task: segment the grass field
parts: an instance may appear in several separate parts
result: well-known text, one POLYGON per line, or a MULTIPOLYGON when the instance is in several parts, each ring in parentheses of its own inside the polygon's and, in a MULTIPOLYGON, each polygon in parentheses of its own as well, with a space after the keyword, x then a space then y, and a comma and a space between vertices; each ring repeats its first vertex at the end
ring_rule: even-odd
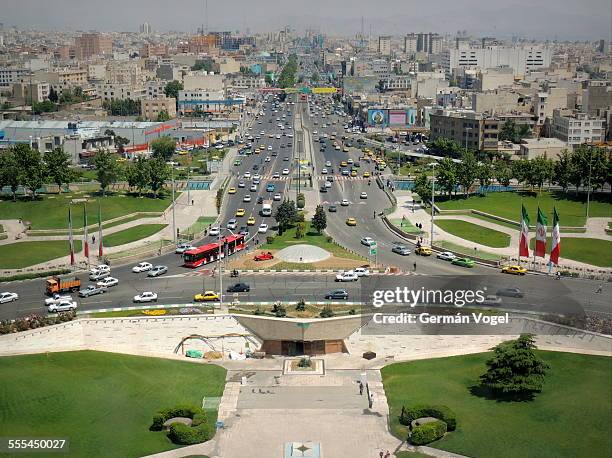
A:
POLYGON ((471 223, 466 221, 445 219, 436 219, 435 224, 446 232, 470 241, 490 247, 497 248, 509 247, 511 236, 505 233, 471 223))
POLYGON ((382 369, 383 382, 390 409, 390 424, 392 432, 402 440, 406 438, 406 428, 398 423, 398 418, 402 405, 425 403, 446 405, 456 412, 458 424, 457 429, 430 446, 473 457, 513 458, 518 457, 608 457, 612 455, 612 424, 608 421, 612 413, 612 358, 608 357, 552 352, 538 352, 551 367, 543 391, 531 402, 500 402, 472 394, 470 389, 477 384, 479 375, 484 372, 485 362, 492 353, 487 353, 393 364, 382 369))
POLYGON ((393 218, 389 220, 392 224, 399 228, 403 231, 407 233, 414 234, 420 234, 423 232, 411 223, 408 219, 402 220, 402 218, 393 218))
POLYGON ((446 241, 435 241, 434 245, 439 247, 445 249, 471 257, 473 256, 481 258, 487 260, 497 261, 502 259, 502 256, 493 253, 489 253, 481 250, 475 251, 472 248, 446 241))
MULTIPOLYGON (((148 431, 153 414, 158 410, 182 403, 201 405, 203 396, 218 397, 222 395, 226 370, 218 366, 194 364, 184 362, 89 351, 56 353, 0 358, 0 431, 7 436, 57 437, 70 438, 70 457, 137 457, 176 448, 162 432, 148 431)), ((216 421, 216 411, 211 411, 211 421, 216 421)))
MULTIPOLYGON (((60 195, 45 195, 40 200, 20 199, 15 203, 9 198, 0 199, 0 219, 15 219, 20 218, 31 223, 31 229, 63 229, 68 227, 68 204, 73 199, 91 199, 87 206, 88 220, 89 225, 98 223, 98 211, 97 198, 93 196, 89 197, 85 194, 76 194, 72 193, 60 195)), ((171 197, 157 199, 145 197, 141 198, 133 195, 116 194, 104 197, 100 197, 102 217, 102 221, 137 212, 162 212, 171 204, 171 197)), ((83 203, 72 204, 73 228, 81 228, 83 224, 83 203)))
POLYGON ((122 245, 135 241, 143 239, 155 234, 163 229, 168 225, 165 224, 146 224, 142 225, 136 226, 104 236, 104 246, 107 247, 122 245))
MULTIPOLYGON (((609 268, 612 267, 612 242, 607 240, 589 238, 567 237, 561 237, 561 258, 569 259, 590 264, 596 266, 609 268)), ((551 245, 551 238, 549 237, 547 241, 546 253, 550 253, 551 245)), ((535 244, 535 236, 530 241, 530 248, 534 250, 535 244)))
POLYGON ((400 451, 395 454, 395 458, 430 458, 430 455, 422 454, 424 453, 405 451, 400 451))
MULTIPOLYGON (((65 256, 67 262, 69 262, 69 248, 68 241, 55 240, 53 241, 33 241, 2 245, 0 247, 0 268, 5 269, 18 269, 34 265, 65 256)), ((74 240, 74 247, 76 253, 81 250, 81 240, 74 240)))
POLYGON ((306 223, 306 235, 300 239, 295 239, 295 228, 288 229, 280 236, 276 236, 271 244, 266 243, 260 248, 263 250, 279 250, 297 244, 308 244, 320 247, 328 251, 333 255, 338 257, 358 260, 362 260, 362 257, 349 252, 342 247, 332 242, 327 242, 327 236, 324 234, 319 235, 316 231, 310 228, 310 223, 306 223))
MULTIPOLYGON (((560 219, 561 226, 584 226, 586 211, 586 195, 580 195, 544 192, 538 197, 536 193, 500 192, 495 192, 484 195, 472 196, 466 199, 460 198, 448 200, 436 199, 436 205, 443 210, 474 209, 492 214, 515 221, 519 221, 521 213, 521 202, 525 205, 532 225, 536 225, 538 201, 541 208, 547 215, 550 223, 552 223, 553 206, 556 206, 560 219)), ((592 195, 589 213, 590 217, 612 217, 612 204, 609 197, 601 195, 592 195)))
POLYGON ((193 235, 201 233, 204 229, 215 222, 216 217, 199 217, 196 222, 189 227, 186 231, 182 232, 182 235, 193 235))

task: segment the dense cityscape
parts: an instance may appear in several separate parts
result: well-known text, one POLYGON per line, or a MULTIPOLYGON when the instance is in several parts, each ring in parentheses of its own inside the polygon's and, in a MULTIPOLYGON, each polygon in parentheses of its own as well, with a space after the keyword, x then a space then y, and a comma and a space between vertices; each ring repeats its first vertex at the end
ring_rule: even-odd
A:
POLYGON ((131 30, 107 26, 108 8, 97 10, 87 2, 67 14, 8 1, 10 10, 0 28, 0 456, 151 457, 255 458, 604 457, 612 456, 612 310, 608 296, 612 279, 612 29, 601 30, 601 17, 612 17, 610 9, 575 15, 575 30, 562 30, 563 17, 554 12, 540 30, 521 32, 543 14, 539 9, 514 34, 501 16, 489 25, 487 7, 467 24, 463 15, 432 28, 425 9, 401 27, 412 7, 394 4, 377 13, 356 3, 341 26, 336 4, 319 24, 312 10, 300 21, 301 8, 287 5, 280 11, 265 6, 266 16, 237 0, 231 27, 222 27, 229 7, 204 0, 191 10, 193 22, 171 32, 179 16, 153 2, 134 17, 131 4, 118 21, 132 20, 131 30), (71 21, 80 11, 88 13, 81 26, 71 21))

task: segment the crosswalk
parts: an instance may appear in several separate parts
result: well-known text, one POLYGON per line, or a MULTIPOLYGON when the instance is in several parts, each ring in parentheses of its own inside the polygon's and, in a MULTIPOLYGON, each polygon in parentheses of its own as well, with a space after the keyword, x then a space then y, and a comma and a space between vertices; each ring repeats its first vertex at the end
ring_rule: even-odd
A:
MULTIPOLYGON (((361 176, 354 177, 342 175, 318 175, 313 178, 318 182, 322 182, 326 181, 328 176, 333 176, 334 181, 361 181, 372 180, 372 177, 368 178, 361 176)), ((288 181, 293 177, 290 175, 281 175, 275 178, 273 174, 269 174, 265 175, 260 175, 260 181, 277 181, 279 182, 288 181)), ((253 179, 248 177, 248 179, 242 178, 245 182, 253 179)), ((303 181, 306 177, 302 176, 303 181)))

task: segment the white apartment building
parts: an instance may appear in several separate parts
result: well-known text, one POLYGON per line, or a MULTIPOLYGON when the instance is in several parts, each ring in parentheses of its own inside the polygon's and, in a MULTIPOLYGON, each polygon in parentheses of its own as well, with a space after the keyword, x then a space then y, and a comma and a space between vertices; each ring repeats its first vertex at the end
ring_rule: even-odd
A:
POLYGON ((554 87, 549 89, 548 92, 541 92, 537 91, 532 95, 533 111, 536 116, 538 126, 544 126, 546 119, 552 119, 554 109, 563 109, 567 108, 568 92, 566 88, 558 88, 554 87))
POLYGON ((231 76, 226 79, 226 86, 237 89, 257 89, 262 88, 266 86, 265 77, 249 75, 236 74, 236 75, 231 76))
POLYGON ((565 142, 573 148, 584 143, 597 143, 603 141, 605 137, 604 120, 590 117, 586 114, 567 109, 555 109, 553 112, 552 135, 556 138, 565 142))
POLYGON ((389 36, 381 36, 379 37, 378 46, 378 51, 381 55, 386 56, 390 56, 391 54, 391 37, 389 36))
POLYGON ((412 54, 417 52, 417 35, 413 33, 409 34, 404 37, 404 53, 408 54, 412 54))
POLYGON ((204 89, 212 91, 222 91, 224 88, 224 75, 208 74, 205 72, 194 72, 184 76, 183 81, 185 91, 204 89))
POLYGON ((165 112, 171 119, 176 117, 176 99, 172 98, 169 98, 165 97, 148 98, 141 101, 141 115, 145 120, 152 121, 156 121, 160 113, 165 112))
POLYGON ((390 75, 389 77, 383 80, 383 86, 385 90, 389 90, 406 91, 411 89, 412 83, 414 76, 408 75, 390 75))
POLYGON ((483 48, 469 48, 451 49, 445 53, 443 61, 443 66, 446 72, 450 74, 453 69, 469 67, 477 67, 483 69, 502 67, 506 66, 514 69, 514 76, 522 77, 530 70, 549 67, 551 62, 552 52, 550 48, 539 46, 513 47, 494 46, 483 48))
POLYGON ((103 101, 118 100, 125 100, 129 99, 134 100, 141 100, 146 98, 146 90, 144 86, 138 85, 105 83, 98 85, 97 92, 103 101))
POLYGON ((193 111, 217 112, 223 110, 226 105, 225 102, 225 94, 223 90, 197 89, 191 89, 189 90, 183 90, 179 91, 178 106, 181 113, 193 111))
POLYGON ((46 82, 33 81, 31 82, 26 78, 18 83, 13 83, 12 88, 12 96, 18 103, 29 104, 32 102, 42 102, 48 99, 50 91, 50 85, 46 82))
POLYGON ((8 67, 0 68, 0 87, 8 88, 14 83, 18 82, 24 77, 30 75, 30 70, 25 68, 6 68, 8 67))
POLYGON ((150 80, 145 83, 146 93, 148 99, 152 99, 160 97, 165 97, 165 88, 168 83, 167 81, 154 80, 150 80))

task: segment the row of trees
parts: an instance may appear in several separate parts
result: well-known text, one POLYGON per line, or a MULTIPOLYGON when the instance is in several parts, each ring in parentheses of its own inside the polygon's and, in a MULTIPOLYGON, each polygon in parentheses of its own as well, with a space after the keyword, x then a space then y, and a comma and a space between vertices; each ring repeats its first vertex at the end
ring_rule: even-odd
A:
MULTIPOLYGON (((279 235, 280 235, 289 228, 296 225, 296 238, 302 238, 305 234, 305 225, 303 212, 299 211, 294 200, 285 200, 278 207, 275 215, 275 219, 277 223, 279 235)), ((311 221, 311 227, 315 229, 320 235, 327 226, 326 214, 322 205, 318 205, 311 221)))
POLYGON ((126 100, 108 100, 103 102, 103 107, 110 115, 117 116, 135 116, 140 115, 141 111, 141 104, 140 100, 124 99, 126 100))
POLYGON ((287 62, 283 68, 279 76, 278 80, 278 84, 280 88, 284 88, 293 87, 296 82, 296 75, 298 66, 297 57, 294 53, 288 57, 287 62))
MULTIPOLYGON (((510 161, 504 158, 477 160, 473 152, 469 151, 462 153, 461 162, 455 162, 450 158, 446 157, 439 162, 435 171, 437 191, 449 195, 456 194, 460 187, 465 196, 476 182, 485 188, 495 181, 503 186, 509 186, 512 178, 524 185, 540 191, 546 183, 561 186, 566 193, 571 185, 578 191, 582 188, 590 185, 591 189, 600 189, 607 183, 611 183, 612 162, 603 149, 583 145, 572 151, 564 151, 557 162, 543 156, 530 160, 525 159, 510 161)), ((422 197, 431 196, 431 184, 425 169, 415 178, 415 191, 422 197)))

